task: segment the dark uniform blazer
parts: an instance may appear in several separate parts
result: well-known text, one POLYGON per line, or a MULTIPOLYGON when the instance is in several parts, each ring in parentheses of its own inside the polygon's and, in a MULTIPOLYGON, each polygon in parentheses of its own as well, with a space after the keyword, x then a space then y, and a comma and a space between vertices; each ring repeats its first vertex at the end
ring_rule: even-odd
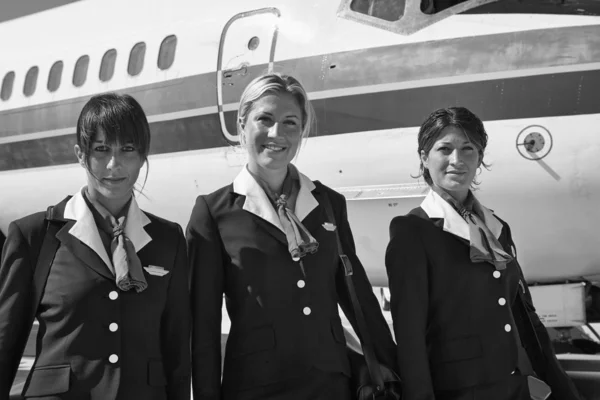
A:
POLYGON ((354 283, 376 346, 375 351, 381 362, 393 367, 395 362, 395 344, 363 267, 356 256, 353 238, 347 218, 345 200, 342 195, 320 184, 316 185, 300 173, 301 186, 296 206, 296 215, 319 243, 318 252, 303 257, 304 277, 299 263, 292 260, 286 239, 275 211, 262 189, 244 167, 233 183, 211 194, 198 197, 187 230, 188 247, 192 271, 192 313, 193 317, 192 352, 194 400, 234 398, 239 390, 278 382, 305 374, 310 368, 350 375, 343 330, 338 310, 338 301, 354 327, 355 321, 339 263, 335 234, 330 228, 323 203, 325 196, 330 197, 343 247, 354 265, 354 283), (223 378, 221 386, 221 311, 224 292, 231 325, 225 354, 223 378))
MULTIPOLYGON (((55 213, 67 222, 56 235, 61 244, 56 253, 37 315, 39 323, 36 359, 22 392, 25 398, 94 400, 121 399, 190 399, 190 322, 188 268, 185 241, 181 228, 176 224, 141 211, 133 199, 127 218, 126 233, 134 245, 143 266, 148 288, 141 293, 120 291, 107 265, 110 261, 101 240, 92 215, 82 195, 78 194, 56 206, 55 213), (155 272, 148 266, 162 267, 166 273, 162 277, 155 272)), ((11 385, 9 368, 13 359, 21 357, 15 344, 29 333, 26 323, 32 296, 32 284, 36 253, 31 247, 34 242, 41 243, 44 233, 44 213, 37 213, 11 223, 0 267, 0 400, 7 399, 11 385)))
MULTIPOLYGON (((553 352, 547 332, 537 316, 521 270, 516 262, 510 262, 505 270, 497 271, 490 263, 474 263, 470 260, 469 247, 463 240, 469 240, 469 226, 450 205, 431 190, 420 207, 413 210, 408 215, 394 218, 390 226, 391 239, 385 255, 391 295, 391 305, 398 352, 399 371, 404 387, 404 400, 456 399, 461 389, 486 386, 507 379, 517 367, 517 330, 511 309, 517 298, 517 290, 525 290, 528 310, 548 363, 548 374, 545 378, 557 400, 577 399, 576 389, 559 365, 553 352)), ((494 216, 490 210, 484 209, 486 224, 499 240, 506 252, 511 253, 508 226, 494 216)), ((485 400, 501 399, 508 400, 506 393, 500 386, 485 400)))

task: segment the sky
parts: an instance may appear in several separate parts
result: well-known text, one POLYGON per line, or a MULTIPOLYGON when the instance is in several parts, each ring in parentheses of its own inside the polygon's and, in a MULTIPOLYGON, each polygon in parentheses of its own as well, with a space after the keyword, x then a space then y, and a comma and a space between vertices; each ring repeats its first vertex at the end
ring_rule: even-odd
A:
POLYGON ((0 23, 6 21, 28 15, 74 2, 80 0, 0 0, 0 23))

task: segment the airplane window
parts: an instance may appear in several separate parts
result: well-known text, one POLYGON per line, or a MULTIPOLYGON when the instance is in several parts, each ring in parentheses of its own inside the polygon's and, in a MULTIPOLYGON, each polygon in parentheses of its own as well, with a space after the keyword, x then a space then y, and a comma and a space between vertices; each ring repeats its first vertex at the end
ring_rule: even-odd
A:
POLYGON ((138 75, 142 71, 144 64, 144 60, 146 48, 146 44, 143 42, 139 42, 133 47, 130 53, 129 61, 128 66, 128 71, 129 75, 134 76, 138 75))
POLYGON ((109 81, 113 77, 114 73, 116 59, 117 55, 117 51, 115 49, 111 49, 106 51, 102 59, 100 69, 99 75, 99 79, 103 82, 109 81))
POLYGON ((464 2, 469 0, 421 0, 421 11, 426 14, 434 14, 456 5, 464 2))
POLYGON ((47 89, 51 92, 55 92, 59 87, 61 83, 62 74, 63 70, 63 61, 56 61, 52 66, 50 70, 48 78, 47 89))
POLYGON ((39 70, 40 69, 36 66, 30 68, 26 75, 23 90, 24 95, 28 97, 34 94, 36 87, 39 70))
POLYGON ((77 87, 81 87, 86 81, 89 64, 89 55, 84 55, 79 58, 76 63, 73 75, 73 85, 77 87))
POLYGON ((15 75, 14 71, 12 71, 7 73, 3 79, 2 86, 0 93, 0 97, 3 101, 7 101, 11 96, 15 77, 15 75))
POLYGON ((177 44, 177 37, 174 35, 170 35, 165 38, 162 42, 160 48, 158 60, 157 64, 161 70, 165 70, 171 67, 174 61, 176 48, 177 44))
POLYGON ((403 16, 405 7, 405 0, 353 0, 350 5, 350 9, 353 11, 368 15, 373 17, 390 21, 397 21, 403 16))

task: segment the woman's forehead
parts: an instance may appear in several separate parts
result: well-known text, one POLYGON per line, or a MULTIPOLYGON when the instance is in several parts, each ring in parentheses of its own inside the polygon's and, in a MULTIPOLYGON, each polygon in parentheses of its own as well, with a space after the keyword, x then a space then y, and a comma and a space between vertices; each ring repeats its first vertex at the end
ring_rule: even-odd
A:
POLYGON ((301 114, 302 110, 300 105, 295 97, 291 94, 286 92, 280 93, 267 93, 252 103, 252 111, 257 112, 265 111, 272 112, 283 112, 297 114, 301 114))
POLYGON ((133 136, 127 132, 124 132, 120 130, 116 131, 120 134, 116 135, 107 135, 103 127, 98 127, 92 139, 94 142, 98 142, 114 144, 123 143, 134 143, 133 136))
POLYGON ((472 143, 471 139, 467 132, 460 127, 453 125, 449 125, 440 132, 434 142, 463 143, 472 143))

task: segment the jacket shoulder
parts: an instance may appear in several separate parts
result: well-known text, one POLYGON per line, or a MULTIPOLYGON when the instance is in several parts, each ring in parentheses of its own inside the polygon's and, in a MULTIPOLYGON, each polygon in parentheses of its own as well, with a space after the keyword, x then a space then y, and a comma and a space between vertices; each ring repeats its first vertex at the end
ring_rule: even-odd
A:
POLYGON ((202 200, 212 209, 216 208, 220 208, 222 205, 227 204, 231 201, 231 196, 233 192, 233 182, 212 192, 208 194, 201 195, 197 197, 196 202, 197 203, 202 200))
POLYGON ((426 223, 430 221, 429 217, 421 207, 418 207, 413 209, 406 214, 401 216, 397 216, 393 218, 390 224, 390 228, 398 226, 412 226, 421 225, 426 223))
POLYGON ((155 215, 149 212, 143 211, 146 216, 150 219, 152 225, 159 227, 163 231, 167 231, 172 234, 178 233, 181 229, 180 225, 177 223, 155 215))
POLYGON ((326 185, 317 180, 314 183, 317 189, 318 189, 324 194, 328 196, 333 204, 334 207, 340 203, 346 202, 345 201, 345 196, 326 185))
POLYGON ((46 229, 46 222, 45 224, 46 212, 44 211, 40 211, 21 218, 14 221, 13 222, 18 228, 24 237, 30 242, 32 241, 30 239, 44 233, 46 229))

